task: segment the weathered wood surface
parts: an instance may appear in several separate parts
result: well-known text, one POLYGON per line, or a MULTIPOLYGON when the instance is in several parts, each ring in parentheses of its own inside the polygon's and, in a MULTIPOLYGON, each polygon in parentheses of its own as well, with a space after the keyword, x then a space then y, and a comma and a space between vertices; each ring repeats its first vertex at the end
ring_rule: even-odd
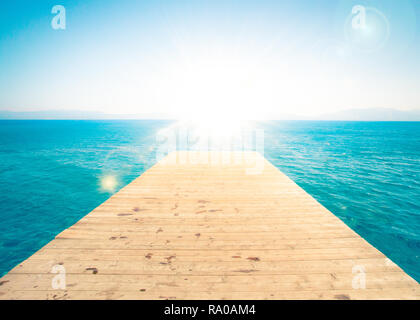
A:
POLYGON ((315 200, 261 156, 255 153, 201 153, 201 163, 197 163, 197 152, 176 152, 161 161, 71 227, 61 233, 50 243, 13 269, 0 280, 0 299, 419 299, 419 284, 315 200), (56 264, 65 268, 66 289, 53 289, 52 282, 57 275, 51 271, 56 264), (247 171, 255 160, 259 169, 254 172, 247 171))

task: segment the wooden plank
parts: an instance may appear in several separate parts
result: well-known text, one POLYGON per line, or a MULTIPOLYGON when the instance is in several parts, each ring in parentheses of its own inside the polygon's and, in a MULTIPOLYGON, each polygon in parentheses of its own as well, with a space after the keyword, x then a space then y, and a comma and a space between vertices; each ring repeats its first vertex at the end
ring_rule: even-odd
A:
MULTIPOLYGON (((69 274, 67 278, 67 285, 73 290, 83 291, 98 290, 105 290, 117 286, 123 286, 126 291, 137 291, 143 288, 150 290, 154 288, 171 289, 178 288, 182 289, 187 282, 189 287, 202 292, 211 291, 224 292, 227 287, 241 291, 248 291, 250 282, 254 284, 259 291, 270 288, 286 291, 291 290, 321 290, 327 286, 337 290, 352 289, 352 284, 348 282, 345 274, 336 273, 334 274, 283 275, 245 275, 230 276, 210 275, 202 276, 192 275, 181 277, 178 275, 111 275, 97 274, 94 278, 86 274, 82 275, 78 274, 69 274)), ((14 290, 12 284, 18 284, 27 290, 32 291, 53 291, 51 288, 51 280, 35 274, 12 274, 8 277, 10 281, 4 284, 3 290, 8 291, 14 290)), ((401 288, 413 286, 411 277, 402 278, 398 272, 388 273, 376 273, 367 279, 366 284, 366 289, 377 289, 386 284, 391 288, 401 288)))
MULTIPOLYGON (((69 290, 41 291, 17 290, 13 292, 14 299, 49 300, 66 300, 70 299, 81 300, 132 300, 136 299, 155 300, 179 300, 184 299, 195 300, 199 299, 208 300, 265 300, 269 299, 305 300, 311 299, 324 300, 357 300, 378 299, 378 297, 385 300, 407 299, 412 299, 419 296, 419 291, 415 288, 366 289, 362 290, 347 289, 341 290, 328 289, 318 290, 313 291, 299 290, 280 291, 275 289, 274 290, 252 291, 235 291, 234 288, 221 293, 211 291, 203 292, 176 288, 170 291, 166 289, 159 289, 152 291, 141 291, 143 288, 138 291, 124 291, 119 289, 119 287, 114 287, 108 290, 86 291, 69 290)), ((3 297, 8 296, 7 292, 3 297)))
POLYGON ((13 269, 0 280, 0 299, 420 299, 419 284, 380 252, 373 247, 257 153, 215 152, 174 152, 158 163, 67 230, 62 232, 50 243, 13 269), (52 282, 57 275, 51 271, 58 266, 65 269, 66 289, 53 289, 52 282), (250 174, 247 170, 257 164, 261 171, 250 174), (200 155, 209 162, 196 162, 200 155))
POLYGON ((105 249, 45 249, 39 251, 30 258, 33 260, 50 260, 54 259, 61 260, 67 257, 77 259, 80 261, 90 261, 93 253, 98 260, 105 260, 114 261, 117 254, 119 261, 153 261, 157 260, 162 261, 170 256, 175 261, 191 262, 200 261, 216 262, 245 260, 243 261, 253 261, 256 256, 260 261, 271 262, 276 262, 294 260, 329 260, 333 254, 335 259, 347 259, 386 258, 379 252, 375 252, 367 248, 355 247, 357 248, 346 248, 346 250, 339 248, 313 249, 278 250, 224 250, 223 257, 218 250, 203 250, 199 252, 195 250, 156 250, 154 254, 149 256, 150 250, 123 249, 119 250, 105 249))

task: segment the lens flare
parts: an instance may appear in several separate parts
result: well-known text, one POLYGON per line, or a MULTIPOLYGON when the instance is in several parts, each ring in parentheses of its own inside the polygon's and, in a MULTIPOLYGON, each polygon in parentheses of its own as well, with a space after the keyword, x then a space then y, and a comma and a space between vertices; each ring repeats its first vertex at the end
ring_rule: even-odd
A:
POLYGON ((103 177, 102 177, 100 182, 102 190, 108 192, 115 192, 116 189, 118 185, 118 181, 115 175, 108 175, 103 177))

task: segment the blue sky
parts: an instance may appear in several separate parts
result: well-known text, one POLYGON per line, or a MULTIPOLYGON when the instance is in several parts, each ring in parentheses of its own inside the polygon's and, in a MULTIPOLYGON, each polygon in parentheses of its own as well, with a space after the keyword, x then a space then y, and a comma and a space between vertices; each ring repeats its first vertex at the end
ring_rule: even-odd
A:
POLYGON ((100 111, 110 113, 173 114, 183 116, 194 114, 234 116, 239 113, 251 116, 269 116, 279 113, 295 113, 303 115, 314 115, 354 108, 372 108, 419 109, 420 39, 420 1, 401 0, 337 1, 327 0, 263 1, 217 1, 129 1, 123 0, 43 1, 6 0, 0 2, 0 110, 21 111, 50 110, 73 110, 100 111), (355 4, 367 7, 366 24, 373 33, 362 39, 351 23, 354 16, 350 13, 355 4), (54 5, 63 5, 66 9, 66 30, 54 30, 51 26, 52 15, 51 10, 54 5))

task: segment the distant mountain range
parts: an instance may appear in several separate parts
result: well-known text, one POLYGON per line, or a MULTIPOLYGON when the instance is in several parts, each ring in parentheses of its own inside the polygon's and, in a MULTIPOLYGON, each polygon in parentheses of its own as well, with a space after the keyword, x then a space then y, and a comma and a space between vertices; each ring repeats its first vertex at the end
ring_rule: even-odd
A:
MULTIPOLYGON (((5 120, 106 120, 119 119, 123 120, 140 119, 174 119, 177 117, 166 114, 151 113, 139 114, 109 114, 100 112, 80 111, 70 111, 38 111, 24 112, 0 111, 0 119, 5 120)), ((405 111, 386 108, 371 108, 369 109, 350 109, 333 113, 330 113, 315 117, 307 117, 289 114, 285 115, 277 115, 270 118, 273 120, 313 120, 358 121, 420 121, 420 110, 405 111)))
POLYGON ((70 110, 60 111, 53 110, 49 111, 36 111, 24 112, 4 111, 0 111, 0 119, 3 120, 114 120, 112 119, 119 120, 144 119, 171 119, 171 117, 166 114, 165 115, 156 113, 150 114, 109 114, 101 112, 90 111, 70 110))
POLYGON ((372 108, 368 109, 351 109, 329 114, 325 114, 317 118, 320 120, 335 120, 358 121, 420 121, 420 110, 403 111, 394 109, 384 108, 372 108))

